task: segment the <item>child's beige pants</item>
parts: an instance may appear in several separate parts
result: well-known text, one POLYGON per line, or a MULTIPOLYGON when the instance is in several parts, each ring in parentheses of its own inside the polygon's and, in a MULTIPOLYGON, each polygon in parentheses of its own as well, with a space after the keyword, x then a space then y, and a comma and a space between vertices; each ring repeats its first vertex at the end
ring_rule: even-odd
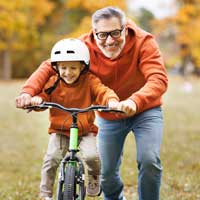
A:
MULTIPOLYGON (((65 155, 68 150, 69 144, 69 138, 60 134, 52 133, 49 140, 48 147, 47 151, 44 157, 43 164, 41 172, 40 195, 42 197, 52 197, 53 193, 53 187, 56 175, 56 172, 61 160, 65 155)), ((100 163, 96 145, 96 137, 92 135, 94 134, 89 134, 89 135, 82 137, 80 141, 79 147, 81 155, 81 157, 85 162, 87 165, 88 174, 93 175, 99 175, 100 173, 100 163)))

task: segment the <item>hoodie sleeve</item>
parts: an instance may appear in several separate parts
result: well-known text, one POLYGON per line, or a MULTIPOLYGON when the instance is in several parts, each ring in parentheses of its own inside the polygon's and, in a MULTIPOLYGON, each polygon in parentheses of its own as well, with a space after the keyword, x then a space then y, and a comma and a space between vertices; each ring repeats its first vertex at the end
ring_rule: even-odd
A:
POLYGON ((42 92, 37 95, 37 96, 41 97, 43 101, 48 102, 50 101, 50 95, 49 95, 46 93, 45 93, 44 89, 42 92))
POLYGON ((94 75, 90 74, 90 80, 89 78, 92 94, 94 103, 102 105, 107 105, 109 100, 113 99, 114 100, 119 101, 119 99, 115 92, 109 88, 104 85, 100 80, 99 78, 98 78, 94 75))
POLYGON ((141 88, 136 92, 131 95, 130 99, 134 101, 135 102, 137 106, 137 110, 139 111, 147 105, 161 97, 163 93, 167 90, 168 80, 166 71, 164 65, 164 63, 157 45, 156 41, 151 37, 148 37, 144 42, 140 52, 140 58, 139 67, 146 81, 146 82, 142 88, 141 88))
POLYGON ((51 60, 47 60, 43 62, 42 62, 38 69, 30 76, 23 86, 22 89, 21 93, 27 93, 33 96, 34 96, 41 92, 49 78, 56 73, 51 66, 50 61, 51 60))
POLYGON ((45 91, 45 90, 53 85, 57 79, 57 76, 53 76, 49 78, 48 82, 47 82, 42 90, 39 94, 36 95, 40 97, 44 100, 43 101, 49 102, 47 101, 51 101, 51 94, 47 94, 45 91))
MULTIPOLYGON (((41 92, 38 94, 34 96, 36 96, 41 97, 43 101, 47 102, 51 101, 51 95, 48 95, 45 91, 45 89, 49 88, 53 83, 55 81, 52 81, 56 78, 51 77, 45 85, 41 92)), ((44 111, 47 109, 34 109, 34 111, 39 112, 44 111)))

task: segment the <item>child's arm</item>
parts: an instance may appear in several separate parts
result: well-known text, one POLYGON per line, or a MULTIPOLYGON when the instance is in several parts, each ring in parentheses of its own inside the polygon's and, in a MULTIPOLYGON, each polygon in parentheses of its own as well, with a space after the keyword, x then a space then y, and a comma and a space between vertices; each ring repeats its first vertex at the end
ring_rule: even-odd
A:
POLYGON ((136 104, 135 102, 129 99, 122 101, 119 102, 119 99, 115 92, 111 89, 107 87, 103 84, 101 82, 98 78, 94 76, 91 80, 92 83, 91 83, 93 90, 93 91, 96 96, 96 101, 98 104, 107 105, 108 105, 109 108, 114 109, 120 110, 126 113, 127 116, 131 116, 135 114, 137 109, 136 104))
MULTIPOLYGON (((49 101, 50 100, 50 96, 44 92, 44 88, 43 91, 39 94, 38 95, 31 98, 30 103, 31 106, 35 106, 39 105, 45 101, 49 101)), ((33 109, 36 111, 43 111, 46 109, 33 109)))
POLYGON ((113 108, 113 109, 117 107, 117 103, 119 102, 119 98, 115 92, 111 89, 103 84, 98 77, 94 76, 95 75, 90 74, 90 79, 89 79, 93 96, 94 96, 95 102, 95 103, 103 105, 107 105, 111 108, 113 108))

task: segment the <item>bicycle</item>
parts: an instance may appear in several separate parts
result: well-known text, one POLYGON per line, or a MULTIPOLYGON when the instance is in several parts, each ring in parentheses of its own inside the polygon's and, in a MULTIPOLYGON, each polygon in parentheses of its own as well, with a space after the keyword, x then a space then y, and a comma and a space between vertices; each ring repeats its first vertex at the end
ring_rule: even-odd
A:
POLYGON ((114 112, 124 113, 122 111, 118 110, 112 110, 105 106, 95 105, 82 109, 76 108, 66 108, 59 104, 51 102, 43 102, 42 104, 35 106, 27 106, 26 109, 34 110, 35 109, 41 109, 54 108, 62 110, 66 112, 71 113, 70 114, 72 118, 72 123, 70 129, 69 152, 62 160, 60 165, 60 169, 57 188, 56 199, 57 200, 84 200, 86 191, 85 184, 85 170, 83 162, 79 156, 77 155, 78 149, 78 131, 79 131, 77 123, 78 119, 78 114, 81 113, 93 111, 114 112))

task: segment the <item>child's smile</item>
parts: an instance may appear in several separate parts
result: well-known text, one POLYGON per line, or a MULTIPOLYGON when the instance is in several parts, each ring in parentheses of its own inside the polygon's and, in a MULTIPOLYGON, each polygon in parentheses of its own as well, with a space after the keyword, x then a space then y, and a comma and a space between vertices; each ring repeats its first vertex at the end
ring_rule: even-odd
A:
POLYGON ((61 62, 58 62, 58 69, 61 77, 67 84, 71 84, 75 82, 78 78, 79 77, 82 70, 84 66, 82 66, 82 64, 78 61, 65 61, 61 62))

